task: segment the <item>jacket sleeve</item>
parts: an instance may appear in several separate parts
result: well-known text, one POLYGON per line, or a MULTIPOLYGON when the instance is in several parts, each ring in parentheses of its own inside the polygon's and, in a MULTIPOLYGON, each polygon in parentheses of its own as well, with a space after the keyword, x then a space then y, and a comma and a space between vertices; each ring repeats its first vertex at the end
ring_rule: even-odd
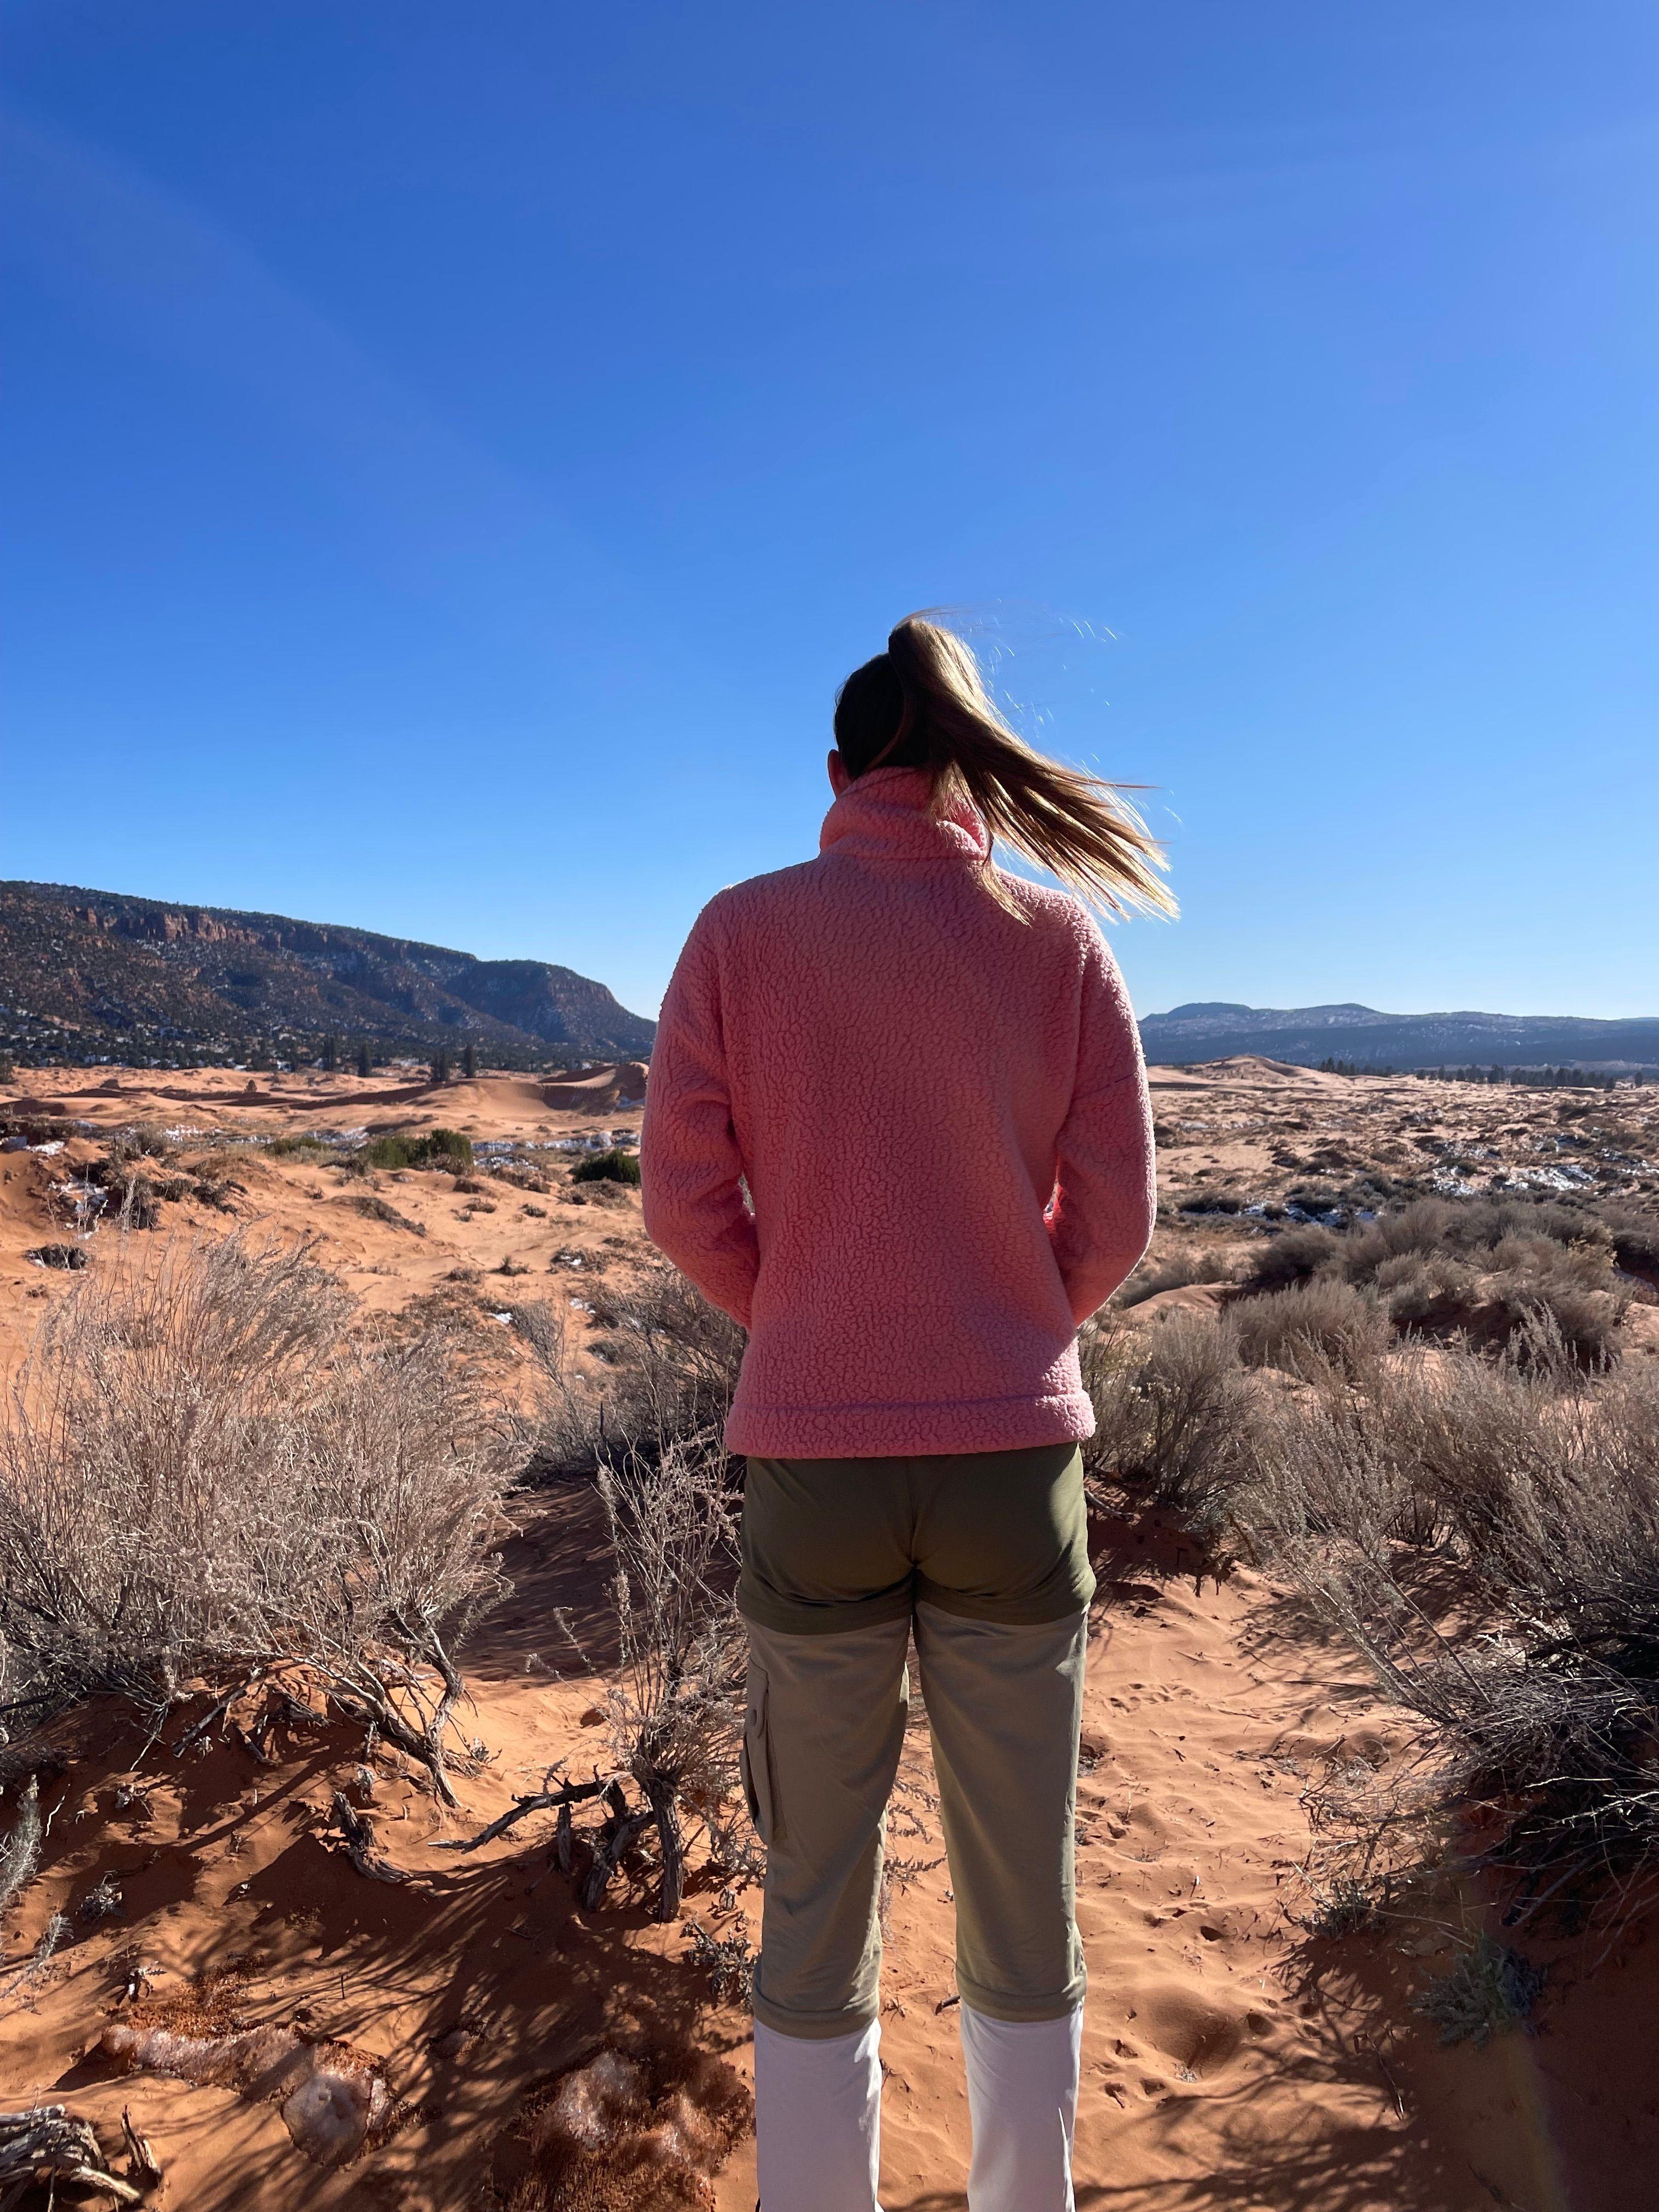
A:
POLYGON ((1157 1200, 1151 1108, 1138 1027, 1117 966, 1097 927, 1087 915, 1076 1079, 1072 1102, 1058 1139, 1055 1185, 1047 1217, 1051 1243, 1076 1322, 1082 1323, 1127 1279, 1147 1248, 1155 1222, 1157 1200))
POLYGON ((718 966, 706 912, 697 922, 680 957, 663 1004, 650 1060, 641 1144, 641 1192, 646 1233, 711 1301, 747 1328, 758 1263, 757 1229, 740 1183, 744 1165, 734 1130, 725 1058, 718 966))

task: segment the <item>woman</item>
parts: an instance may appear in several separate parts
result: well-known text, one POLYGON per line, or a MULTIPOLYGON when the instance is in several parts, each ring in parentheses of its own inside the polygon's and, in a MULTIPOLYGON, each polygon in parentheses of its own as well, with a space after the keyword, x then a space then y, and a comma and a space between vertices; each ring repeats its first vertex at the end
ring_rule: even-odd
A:
POLYGON ((957 1986, 973 2130, 970 2212, 1055 2212, 1073 2203, 1069 2172, 1085 1973, 1073 1917, 1073 1822, 1090 1573, 1079 1441, 1093 1431, 1074 1332, 1132 1270, 1149 1242, 1155 1206, 1151 1121, 1137 1028, 1113 958, 1081 899, 999 872, 990 860, 994 836, 1103 907, 1172 910, 1158 847, 1109 787, 1032 752, 999 719, 964 645, 913 617, 840 691, 819 857, 721 891, 700 915, 672 976, 652 1059, 641 1153, 646 1228, 659 1247, 750 1333, 726 1441, 747 1463, 739 1597, 751 1648, 744 1780, 769 1858, 754 2005, 761 2212, 878 2212, 879 1888, 886 1804, 902 1747, 911 1633, 918 1650, 957 1916, 957 1986))

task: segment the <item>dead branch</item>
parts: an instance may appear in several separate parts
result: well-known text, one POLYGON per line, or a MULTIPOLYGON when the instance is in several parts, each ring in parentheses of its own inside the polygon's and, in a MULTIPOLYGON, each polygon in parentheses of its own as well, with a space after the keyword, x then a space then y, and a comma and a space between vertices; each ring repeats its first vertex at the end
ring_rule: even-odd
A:
POLYGON ((204 1717, 186 1731, 173 1747, 171 1754, 176 1759, 181 1757, 189 1747, 209 1733, 215 1723, 226 1717, 231 1708, 259 1679, 257 1668, 247 1679, 222 1696, 204 1717))
POLYGON ((21 2182, 25 2190, 40 2173, 47 2176, 49 2190, 59 2178, 113 2197, 120 2204, 137 2205, 143 2202, 140 2190, 110 2172, 94 2131, 88 2121, 70 2116, 64 2106, 56 2106, 0 2116, 0 2181, 21 2182))
POLYGON ((678 1814, 676 1788, 672 1778, 654 1777, 647 1790, 647 1802, 659 1833, 662 1861, 662 1879, 657 1908, 657 1919, 665 1923, 677 1919, 683 1899, 684 1850, 684 1835, 678 1814))
POLYGON ((315 1728, 325 1717, 277 1683, 268 1684, 265 1705, 251 1730, 238 1727, 235 1733, 251 1755, 262 1763, 270 1763, 265 1747, 270 1734, 279 1720, 285 1719, 294 1728, 315 1728))
POLYGON ((124 2106, 122 2112, 122 2125, 131 2171, 141 2181, 153 2185, 160 2183, 164 2177, 161 2164, 149 2139, 138 2130, 131 2118, 130 2108, 124 2106))
POLYGON ((337 1790, 332 1798, 331 1825, 343 1837, 354 1869, 367 1878, 398 1885, 408 1880, 407 1875, 378 1853, 372 1824, 349 1803, 343 1792, 337 1790))
POLYGON ((594 1848, 594 1856, 580 1892, 580 1901, 586 1910, 597 1910, 622 1859, 657 1816, 648 1802, 638 1811, 630 1811, 620 1784, 613 1780, 604 1792, 610 1813, 594 1848))
POLYGON ((434 1704, 428 1701, 412 1668, 398 1667, 398 1686, 414 1706, 420 1723, 412 1723, 396 1700, 388 1677, 394 1667, 382 1661, 378 1668, 363 1654, 350 1662, 350 1671, 315 1660, 310 1663, 327 1682, 329 1699, 347 1719, 382 1738, 428 1770, 439 1798, 452 1809, 459 1805, 446 1771, 443 1737, 465 1686, 461 1677, 428 1623, 425 1643, 443 1681, 443 1692, 434 1704))
POLYGON ((112 2196, 119 2204, 136 2205, 142 2203, 142 2193, 138 2189, 101 2167, 96 2169, 83 2165, 61 2169, 65 2179, 83 2186, 112 2196))
POLYGON ((615 1786, 613 1778, 595 1775, 591 1782, 567 1784, 557 1789, 516 1797, 514 1808, 471 1838, 444 1839, 433 1843, 432 1849, 471 1851, 496 1838, 524 1818, 535 1812, 557 1808, 560 1814, 559 1835, 568 1836, 569 1808, 574 1803, 597 1797, 615 1786))

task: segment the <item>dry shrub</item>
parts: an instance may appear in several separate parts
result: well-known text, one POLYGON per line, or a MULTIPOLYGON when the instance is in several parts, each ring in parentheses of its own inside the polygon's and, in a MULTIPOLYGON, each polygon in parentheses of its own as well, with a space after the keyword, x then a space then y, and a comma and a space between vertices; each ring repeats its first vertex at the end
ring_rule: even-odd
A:
POLYGON ((1238 1508, 1261 1554, 1276 1554, 1368 1659, 1386 1691, 1422 1723, 1417 1759, 1385 1790, 1367 1786, 1327 1802, 1346 1849, 1375 1864, 1399 1849, 1438 1852, 1512 1877, 1516 1919, 1555 1899, 1582 1905, 1600 1889, 1623 1902, 1646 1896, 1659 1872, 1659 1376, 1651 1364, 1585 1381, 1560 1333, 1535 1317, 1525 1350, 1496 1363, 1462 1351, 1393 1360, 1358 1378, 1330 1368, 1275 1408, 1256 1486, 1238 1508))
POLYGON ((1569 1207, 1522 1199, 1464 1200, 1423 1199, 1345 1233, 1313 1226, 1285 1231, 1266 1245, 1254 1264, 1253 1287, 1265 1292, 1301 1284, 1311 1294, 1345 1284, 1376 1297, 1398 1334, 1460 1336, 1496 1350, 1524 1349, 1534 1340, 1534 1323, 1547 1321, 1580 1367, 1595 1371, 1619 1357, 1620 1329, 1631 1294, 1614 1273, 1615 1232, 1597 1218, 1569 1207))
POLYGON ((1248 1384, 1239 1365, 1237 1330, 1231 1317, 1174 1313, 1146 1331, 1133 1331, 1097 1322, 1087 1324, 1079 1338, 1082 1370, 1095 1412, 1096 1434, 1084 1447, 1085 1467, 1095 1475, 1109 1474, 1148 1490, 1152 1501, 1177 1512, 1199 1534, 1214 1534, 1224 1523, 1233 1498, 1252 1473, 1253 1406, 1248 1384))
POLYGON ((602 1401, 584 1389, 576 1372, 566 1304, 536 1301, 513 1308, 514 1326, 526 1341, 536 1362, 538 1387, 533 1414, 525 1423, 524 1442, 532 1476, 551 1477, 592 1474, 600 1444, 602 1401))
POLYGON ((1463 1199, 1424 1198, 1356 1230, 1342 1239, 1342 1270, 1352 1281, 1367 1279, 1383 1259, 1402 1253, 1448 1251, 1479 1260, 1483 1267, 1492 1264, 1487 1256, 1509 1237, 1566 1247, 1589 1242, 1611 1253, 1611 1239, 1592 1216, 1550 1202, 1522 1198, 1463 1199))
POLYGON ((1211 1244, 1182 1247, 1150 1268, 1137 1272, 1115 1295, 1114 1304, 1121 1309, 1131 1308, 1165 1291, 1190 1285, 1225 1283, 1234 1279, 1233 1254, 1225 1247, 1211 1244))
MULTIPOLYGON (((718 1850, 724 1841, 726 1810, 736 1790, 744 1692, 744 1639, 733 1599, 738 1551, 737 1519, 717 1433, 663 1441, 656 1449, 629 1449, 601 1467, 599 1482, 617 1561, 613 1590, 623 1664, 607 1696, 616 1758, 638 1786, 658 1835, 663 1870, 657 1913, 665 1922, 678 1917, 683 1889, 682 1808, 702 1818, 718 1850)), ((610 1850, 605 1878, 621 1851, 610 1850)), ((592 1884, 595 1904, 605 1881, 592 1884)))
POLYGON ((1422 1425, 1411 1420, 1413 1383, 1423 1380, 1417 1371, 1385 1376, 1379 1364, 1356 1387, 1354 1377, 1337 1367, 1310 1367, 1304 1389, 1260 1408, 1261 1445, 1249 1486, 1239 1493, 1235 1508, 1251 1548, 1263 1561, 1283 1558, 1304 1566, 1324 1541, 1345 1541, 1368 1553, 1394 1540, 1423 1547, 1437 1540, 1443 1523, 1432 1488, 1422 1482, 1416 1451, 1422 1425))
POLYGON ((592 1473, 602 1458, 635 1450, 657 1453, 676 1439, 719 1434, 729 1409, 746 1340, 743 1330, 677 1271, 663 1264, 620 1293, 595 1284, 590 1292, 595 1326, 605 1333, 589 1343, 603 1369, 595 1386, 578 1376, 565 1305, 540 1304, 519 1310, 517 1322, 537 1358, 543 1382, 536 1419, 534 1456, 546 1474, 592 1473))
POLYGON ((1339 1279, 1317 1277, 1238 1303, 1231 1314, 1241 1357, 1248 1366, 1278 1368, 1295 1376, 1328 1361, 1352 1370, 1378 1356, 1389 1337, 1387 1316, 1376 1303, 1339 1279))
POLYGON ((1333 1230, 1316 1224, 1305 1224, 1281 1231, 1261 1248, 1253 1259, 1251 1287, 1264 1291, 1281 1289, 1334 1268, 1342 1242, 1333 1230))
POLYGON ((164 1127, 153 1121, 145 1121, 111 1132, 108 1141, 110 1160, 120 1165, 145 1158, 162 1163, 174 1156, 180 1147, 169 1137, 164 1127))
POLYGON ((1620 1268, 1659 1285, 1659 1216, 1626 1206, 1603 1208, 1603 1218, 1612 1240, 1615 1262, 1620 1268))
POLYGON ((611 1360, 614 1378, 606 1397, 605 1434, 634 1448, 659 1449, 668 1440, 718 1434, 730 1408, 747 1339, 742 1328, 676 1270, 663 1265, 620 1295, 596 1290, 593 1297, 595 1323, 611 1333, 611 1360))
POLYGON ((1390 1255, 1377 1265, 1370 1280, 1394 1324, 1404 1334, 1453 1330, 1468 1316, 1478 1302, 1478 1275, 1467 1261, 1447 1251, 1407 1251, 1390 1255))
POLYGON ((618 1865, 653 1828, 660 1850, 659 1917, 672 1921, 681 1906, 687 1814, 704 1823, 715 1859, 747 1873, 750 1847, 733 1837, 744 1642, 735 1602, 738 1486, 721 1439, 745 1340, 743 1331, 675 1270, 662 1265, 620 1296, 596 1285, 591 1293, 606 1372, 596 1393, 576 1373, 562 1306, 522 1308, 515 1318, 540 1363, 544 1383, 536 1419, 535 1455, 543 1472, 596 1475, 617 1561, 612 1589, 623 1667, 606 1694, 617 1774, 604 1796, 606 1816, 580 1892, 586 1906, 599 1905, 618 1865), (623 1781, 635 1784, 640 1802, 630 1802, 623 1781))
POLYGON ((35 1712, 94 1691, 121 1691, 164 1711, 190 1675, 253 1674, 291 1661, 316 1671, 337 1706, 428 1764, 442 1790, 444 1738, 461 1685, 447 1644, 499 1583, 493 1559, 503 1523, 505 1444, 441 1338, 397 1349, 356 1339, 349 1299, 303 1249, 258 1248, 236 1237, 210 1246, 178 1244, 148 1277, 121 1269, 89 1278, 49 1317, 18 1379, 0 1441, 0 1621, 7 1710, 35 1712))
POLYGON ((1521 1356, 1539 1339, 1534 1323, 1544 1322, 1580 1367, 1593 1372, 1611 1364, 1621 1355, 1620 1333, 1630 1300, 1628 1291, 1614 1281, 1609 1249, 1596 1241, 1566 1248, 1506 1238, 1496 1249, 1498 1271, 1481 1284, 1486 1326, 1521 1356))

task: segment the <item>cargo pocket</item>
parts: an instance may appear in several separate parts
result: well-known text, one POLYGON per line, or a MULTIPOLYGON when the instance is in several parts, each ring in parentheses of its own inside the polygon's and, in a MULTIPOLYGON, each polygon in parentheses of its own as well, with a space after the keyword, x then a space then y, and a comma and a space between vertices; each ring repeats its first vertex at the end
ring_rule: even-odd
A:
POLYGON ((751 1661, 748 1674, 747 1698, 739 1762, 744 1792, 750 1820, 763 1843, 769 1846, 782 1837, 782 1829, 778 1819, 768 1729, 769 1683, 763 1669, 751 1661))

